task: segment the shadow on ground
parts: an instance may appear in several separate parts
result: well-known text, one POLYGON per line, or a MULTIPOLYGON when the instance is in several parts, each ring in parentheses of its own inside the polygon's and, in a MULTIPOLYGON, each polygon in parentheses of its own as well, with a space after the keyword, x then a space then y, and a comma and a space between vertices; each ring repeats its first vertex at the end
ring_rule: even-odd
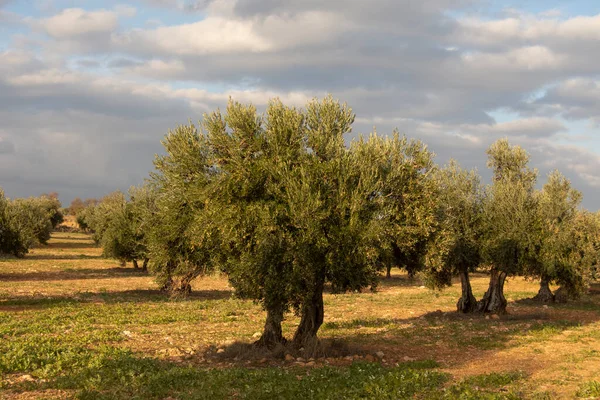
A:
MULTIPOLYGON (((81 268, 65 269, 58 271, 22 272, 0 274, 0 281, 18 282, 21 281, 46 281, 69 280, 96 279, 104 279, 130 277, 139 277, 148 276, 148 274, 140 269, 115 267, 113 268, 81 268)), ((93 257, 84 257, 87 259, 93 257)))
POLYGON ((187 302, 209 300, 222 300, 231 298, 233 292, 226 290, 197 290, 185 297, 174 297, 164 292, 157 289, 151 290, 102 291, 98 292, 84 292, 71 295, 49 297, 40 295, 40 296, 33 295, 25 296, 6 297, 0 300, 0 311, 8 312, 13 311, 22 311, 28 309, 33 309, 59 307, 68 304, 103 303, 150 303, 173 302, 187 302))

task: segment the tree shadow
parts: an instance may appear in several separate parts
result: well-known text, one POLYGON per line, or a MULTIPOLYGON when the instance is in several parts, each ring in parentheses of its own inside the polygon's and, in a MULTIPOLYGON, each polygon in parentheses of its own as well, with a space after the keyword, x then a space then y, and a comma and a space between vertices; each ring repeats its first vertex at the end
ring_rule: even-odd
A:
POLYGON ((101 255, 92 256, 92 255, 81 254, 75 255, 76 254, 70 255, 46 254, 27 254, 24 259, 27 260, 68 260, 91 259, 101 259, 105 258, 101 255))
MULTIPOLYGON (((78 241, 85 241, 93 244, 93 239, 90 237, 77 237, 65 236, 67 237, 62 236, 60 237, 52 236, 51 240, 52 239, 59 241, 58 240, 63 241, 61 240, 78 241)), ((59 242, 55 242, 55 243, 59 243, 59 242)), ((64 243, 62 242, 60 242, 60 243, 64 243)))
POLYGON ((158 289, 132 289, 134 290, 114 291, 83 292, 70 295, 52 296, 54 297, 42 296, 28 296, 10 297, 0 300, 0 311, 8 312, 11 311, 21 311, 29 309, 39 309, 61 307, 68 305, 89 304, 93 303, 97 304, 144 303, 186 302, 199 301, 210 301, 223 300, 231 298, 233 292, 226 290, 197 290, 184 297, 179 296, 174 297, 158 289))
MULTIPOLYGON (((68 280, 97 279, 132 277, 147 276, 145 272, 131 268, 113 267, 115 268, 81 268, 65 269, 58 271, 48 271, 24 273, 8 273, 0 274, 0 281, 18 282, 19 281, 45 281, 68 280)), ((70 259, 78 259, 76 258, 67 258, 70 259)))
POLYGON ((82 249, 99 248, 96 244, 91 241, 87 240, 86 242, 81 241, 79 242, 49 242, 48 244, 41 246, 35 248, 39 249, 82 249))

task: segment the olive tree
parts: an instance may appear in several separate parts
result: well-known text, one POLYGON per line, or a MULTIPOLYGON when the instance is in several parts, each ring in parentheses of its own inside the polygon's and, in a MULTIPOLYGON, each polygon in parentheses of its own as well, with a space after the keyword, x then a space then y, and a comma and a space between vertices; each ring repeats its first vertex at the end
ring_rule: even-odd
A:
POLYGON ((345 135, 351 131, 354 115, 348 107, 330 98, 310 102, 304 110, 287 107, 277 101, 271 102, 264 116, 259 116, 254 107, 231 102, 224 116, 218 111, 205 117, 203 125, 207 134, 214 175, 205 204, 205 212, 214 216, 222 243, 224 268, 238 294, 261 302, 268 314, 260 344, 282 342, 281 325, 285 311, 292 309, 302 318, 292 340, 299 346, 314 340, 324 319, 323 290, 328 283, 335 293, 376 286, 379 269, 380 251, 391 251, 391 243, 403 244, 416 236, 415 231, 426 230, 434 216, 433 207, 428 206, 429 192, 435 186, 428 176, 433 167, 432 155, 421 143, 398 137, 382 138, 375 135, 346 146, 345 135))
POLYGON ((10 204, 8 200, 4 195, 4 192, 0 188, 0 254, 10 254, 18 257, 22 257, 28 252, 28 245, 24 241, 22 236, 13 222, 10 210, 10 204))
POLYGON ((538 171, 528 168, 529 154, 519 146, 511 146, 507 139, 500 139, 488 148, 488 165, 493 171, 493 182, 487 191, 483 212, 484 233, 483 250, 484 259, 491 265, 489 286, 477 309, 484 312, 505 313, 507 302, 504 296, 504 283, 507 276, 521 274, 530 258, 529 256, 535 237, 536 220, 535 215, 537 206, 534 191, 538 171))
POLYGON ((459 276, 461 283, 461 296, 457 303, 457 311, 465 313, 472 312, 477 309, 477 301, 473 294, 468 273, 473 272, 480 264, 482 257, 482 224, 484 193, 479 176, 476 172, 463 170, 454 160, 444 168, 440 169, 435 174, 438 192, 436 198, 437 206, 438 226, 427 255, 427 263, 426 282, 432 287, 442 287, 451 284, 452 276, 459 276))
POLYGON ((221 254, 211 228, 212 222, 206 209, 206 202, 210 200, 206 195, 206 188, 213 174, 210 157, 210 150, 206 136, 200 133, 194 125, 178 126, 166 135, 162 142, 166 154, 156 157, 154 163, 156 171, 151 175, 152 179, 149 187, 153 193, 153 202, 141 208, 144 232, 150 260, 150 270, 163 290, 183 294, 191 292, 191 280, 212 270, 214 264, 211 260, 221 254))
POLYGON ((135 269, 139 268, 138 261, 143 261, 142 268, 146 272, 148 263, 148 256, 146 232, 146 210, 153 207, 153 193, 148 187, 132 187, 129 192, 130 201, 126 201, 125 197, 121 195, 118 202, 116 197, 110 204, 113 208, 103 214, 106 219, 105 226, 100 242, 103 248, 103 254, 107 257, 116 258, 123 263, 132 262, 135 269))
POLYGON ((553 171, 548 177, 547 182, 538 194, 537 208, 538 226, 536 232, 538 237, 533 246, 534 253, 527 273, 540 279, 540 288, 534 300, 546 302, 554 301, 554 295, 550 289, 550 284, 555 283, 567 288, 572 295, 580 293, 584 285, 583 272, 579 267, 583 264, 575 265, 569 261, 574 261, 570 254, 572 252, 577 252, 579 245, 573 241, 573 229, 582 197, 580 192, 572 188, 569 180, 557 171, 553 171))
POLYGON ((9 201, 8 211, 9 219, 13 227, 21 235, 21 240, 27 249, 35 243, 46 244, 50 238, 53 229, 52 218, 54 214, 53 209, 48 203, 48 199, 43 197, 37 198, 32 197, 30 198, 22 198, 14 199, 9 201))

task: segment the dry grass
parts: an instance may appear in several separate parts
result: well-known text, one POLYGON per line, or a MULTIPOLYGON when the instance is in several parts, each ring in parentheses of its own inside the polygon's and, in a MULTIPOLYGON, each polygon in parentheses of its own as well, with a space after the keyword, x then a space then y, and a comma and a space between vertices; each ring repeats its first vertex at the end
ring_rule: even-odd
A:
MULTIPOLYGON (((319 334, 326 346, 313 354, 319 356, 308 365, 348 365, 359 359, 371 358, 377 352, 384 352, 382 363, 388 365, 417 360, 433 360, 457 382, 479 374, 521 371, 525 377, 517 385, 525 397, 573 398, 584 383, 600 380, 600 295, 595 291, 579 301, 564 305, 541 306, 523 300, 536 294, 537 284, 518 278, 510 279, 505 286, 509 315, 490 320, 480 315, 458 315, 454 311, 460 287, 456 286, 435 294, 397 272, 391 280, 384 280, 376 293, 367 292, 325 296, 325 322, 319 334)), ((95 346, 102 343, 134 351, 137 355, 192 365, 226 368, 236 366, 299 366, 298 361, 285 361, 284 356, 292 351, 286 347, 267 354, 254 352, 249 345, 260 331, 265 317, 259 306, 249 301, 235 299, 225 277, 216 275, 194 281, 194 294, 187 299, 171 300, 159 293, 151 277, 134 270, 131 266, 121 267, 117 261, 104 259, 87 235, 78 233, 56 233, 48 246, 33 249, 25 259, 0 259, 0 337, 15 326, 34 327, 44 324, 45 318, 56 318, 56 330, 51 332, 30 330, 23 333, 32 337, 62 337, 71 333, 84 332, 95 346)), ((22 398, 49 397, 69 397, 71 392, 48 389, 45 393, 22 390, 10 395, 22 398)), ((480 274, 473 277, 474 292, 478 298, 487 287, 487 276, 480 274)), ((289 338, 299 320, 291 313, 284 324, 284 332, 289 338)), ((293 354, 306 362, 310 362, 307 354, 293 354)), ((5 385, 15 378, 7 375, 2 378, 5 385)))

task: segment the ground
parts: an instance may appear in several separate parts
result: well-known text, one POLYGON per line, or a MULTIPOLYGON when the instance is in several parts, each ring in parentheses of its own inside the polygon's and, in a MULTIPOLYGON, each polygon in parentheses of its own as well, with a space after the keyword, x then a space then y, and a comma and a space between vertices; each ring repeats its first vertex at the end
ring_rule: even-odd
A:
MULTIPOLYGON (((593 286, 589 294, 570 304, 544 306, 526 301, 538 291, 536 283, 517 278, 508 279, 505 289, 509 303, 507 316, 458 315, 454 310, 460 287, 456 285, 441 292, 432 292, 398 271, 391 280, 383 279, 378 291, 325 296, 325 322, 319 333, 323 346, 294 353, 284 347, 265 354, 248 346, 260 332, 265 316, 259 305, 235 298, 224 276, 214 275, 194 282, 194 293, 186 299, 170 299, 158 291, 152 277, 101 256, 101 249, 95 247, 87 234, 56 232, 48 245, 35 248, 23 259, 0 258, 0 398, 15 399, 59 398, 156 398, 160 399, 227 398, 269 399, 274 398, 457 398, 470 399, 521 398, 544 399, 600 396, 600 287, 593 286)), ((485 274, 476 274, 472 280, 476 297, 483 295, 487 281, 485 274)), ((290 338, 298 320, 292 313, 285 318, 284 333, 290 338)))

